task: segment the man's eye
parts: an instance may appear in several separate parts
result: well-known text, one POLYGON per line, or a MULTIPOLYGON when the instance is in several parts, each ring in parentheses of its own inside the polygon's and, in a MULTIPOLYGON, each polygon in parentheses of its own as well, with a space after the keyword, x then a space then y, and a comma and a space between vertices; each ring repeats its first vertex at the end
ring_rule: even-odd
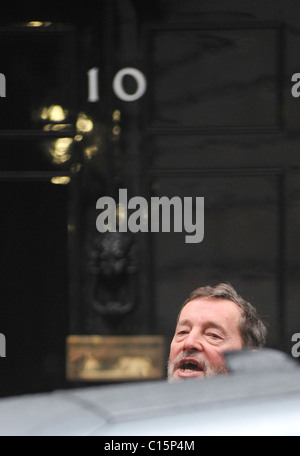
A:
POLYGON ((186 334, 189 332, 186 330, 181 330, 177 332, 177 334, 182 335, 186 334))
POLYGON ((208 335, 214 339, 220 339, 221 338, 218 334, 214 333, 208 333, 208 335))

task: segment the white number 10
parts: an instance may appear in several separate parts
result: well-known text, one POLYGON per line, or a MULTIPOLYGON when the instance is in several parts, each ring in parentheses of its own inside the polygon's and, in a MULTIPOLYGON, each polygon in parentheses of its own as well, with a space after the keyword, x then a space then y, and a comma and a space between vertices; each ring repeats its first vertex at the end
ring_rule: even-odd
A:
MULTIPOLYGON (((130 67, 126 67, 118 71, 115 75, 113 79, 112 86, 114 92, 117 97, 123 101, 132 102, 137 100, 143 96, 146 91, 147 87, 147 82, 145 77, 143 73, 139 70, 135 68, 130 67), (124 89, 123 80, 125 76, 130 76, 135 79, 136 83, 136 89, 134 93, 129 93, 124 89)), ((96 102, 100 100, 99 87, 99 70, 96 66, 87 71, 88 87, 88 96, 87 100, 90 102, 96 102)))

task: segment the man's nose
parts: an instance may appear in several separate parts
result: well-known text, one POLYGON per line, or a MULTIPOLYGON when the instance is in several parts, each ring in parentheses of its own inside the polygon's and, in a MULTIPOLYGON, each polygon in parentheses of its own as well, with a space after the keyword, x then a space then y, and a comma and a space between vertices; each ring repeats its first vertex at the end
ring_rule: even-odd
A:
POLYGON ((198 333, 191 331, 187 336, 184 341, 184 349, 188 351, 189 350, 194 350, 201 351, 203 350, 202 339, 200 335, 198 333))

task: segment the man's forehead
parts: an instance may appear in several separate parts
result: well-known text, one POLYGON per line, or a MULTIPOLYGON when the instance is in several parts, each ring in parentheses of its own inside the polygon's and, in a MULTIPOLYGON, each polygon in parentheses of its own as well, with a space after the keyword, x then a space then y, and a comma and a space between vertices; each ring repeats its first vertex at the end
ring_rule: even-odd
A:
POLYGON ((188 319, 191 315, 196 316, 200 316, 204 315, 211 316, 218 319, 218 317, 227 319, 234 315, 240 318, 241 314, 241 310, 237 304, 230 300, 221 298, 204 298, 196 298, 186 303, 182 309, 180 313, 178 318, 178 322, 184 319, 188 319))

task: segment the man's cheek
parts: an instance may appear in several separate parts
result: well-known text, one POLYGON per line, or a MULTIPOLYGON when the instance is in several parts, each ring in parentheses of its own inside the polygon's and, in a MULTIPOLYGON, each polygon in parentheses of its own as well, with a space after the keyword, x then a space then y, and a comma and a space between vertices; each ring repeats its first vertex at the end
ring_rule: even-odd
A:
POLYGON ((177 356, 178 356, 179 351, 179 347, 173 342, 172 341, 170 348, 169 360, 170 359, 172 362, 176 357, 177 356))

